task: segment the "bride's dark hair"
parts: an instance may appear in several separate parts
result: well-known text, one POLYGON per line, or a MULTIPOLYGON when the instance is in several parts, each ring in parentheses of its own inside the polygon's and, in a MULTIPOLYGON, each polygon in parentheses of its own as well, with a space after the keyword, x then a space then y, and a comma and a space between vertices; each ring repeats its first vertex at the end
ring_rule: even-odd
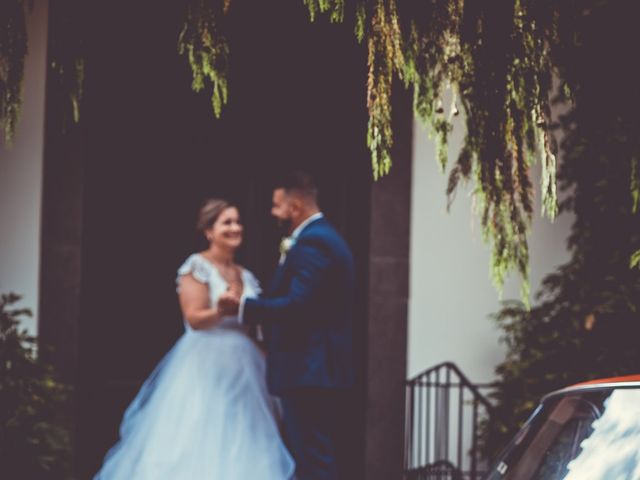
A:
POLYGON ((215 199, 211 198, 204 201, 199 211, 196 227, 198 231, 204 233, 204 231, 212 227, 222 212, 229 208, 236 207, 231 203, 222 199, 215 199))

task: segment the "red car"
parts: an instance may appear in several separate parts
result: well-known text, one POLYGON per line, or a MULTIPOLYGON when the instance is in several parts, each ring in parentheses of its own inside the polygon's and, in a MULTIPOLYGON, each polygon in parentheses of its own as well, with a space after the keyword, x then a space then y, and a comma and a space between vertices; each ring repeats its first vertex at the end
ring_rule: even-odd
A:
POLYGON ((604 379, 578 384, 552 393, 546 396, 520 431, 502 453, 484 480, 640 480, 640 375, 629 376, 604 379))

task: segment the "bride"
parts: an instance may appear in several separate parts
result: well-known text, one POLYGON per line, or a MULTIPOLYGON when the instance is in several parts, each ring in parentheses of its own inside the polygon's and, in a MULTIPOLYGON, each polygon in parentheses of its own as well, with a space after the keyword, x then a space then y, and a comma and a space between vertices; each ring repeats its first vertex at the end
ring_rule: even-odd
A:
POLYGON ((273 402, 265 384, 265 361, 262 354, 238 324, 237 318, 218 308, 217 299, 223 291, 232 290, 248 297, 257 296, 260 292, 259 284, 251 272, 235 264, 234 255, 242 240, 242 229, 237 208, 222 200, 208 200, 199 212, 198 226, 209 242, 209 249, 191 255, 178 270, 177 289, 185 323, 185 332, 154 370, 125 412, 120 429, 120 440, 107 454, 95 480, 286 480, 293 477, 294 464, 280 437, 275 418, 273 402))

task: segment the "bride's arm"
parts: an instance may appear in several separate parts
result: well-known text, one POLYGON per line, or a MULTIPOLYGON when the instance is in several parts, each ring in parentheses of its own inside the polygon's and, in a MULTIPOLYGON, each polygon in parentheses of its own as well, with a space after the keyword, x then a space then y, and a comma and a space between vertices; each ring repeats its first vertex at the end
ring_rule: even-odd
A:
POLYGON ((210 305, 208 286, 198 281, 190 274, 182 276, 179 282, 179 301, 183 316, 193 329, 197 330, 210 328, 220 323, 222 316, 216 307, 210 305))

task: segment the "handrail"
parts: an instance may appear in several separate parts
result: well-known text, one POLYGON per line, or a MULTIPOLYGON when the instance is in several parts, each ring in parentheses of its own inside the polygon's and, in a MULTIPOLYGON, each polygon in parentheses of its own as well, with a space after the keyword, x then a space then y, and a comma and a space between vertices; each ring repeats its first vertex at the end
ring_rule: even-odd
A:
POLYGON ((416 375, 407 381, 408 385, 418 381, 422 378, 443 368, 447 368, 454 371, 460 379, 462 384, 476 395, 478 399, 488 410, 492 410, 493 406, 479 390, 478 385, 471 382, 455 363, 451 362, 443 362, 416 375))
POLYGON ((422 478, 430 478, 430 473, 442 479, 464 478, 470 480, 476 480, 480 478, 486 465, 478 447, 478 429, 482 418, 490 417, 493 409, 491 404, 480 391, 477 385, 473 384, 453 362, 443 362, 421 373, 406 381, 407 395, 405 425, 405 479, 422 478), (451 465, 444 477, 442 470, 443 465, 451 465))

